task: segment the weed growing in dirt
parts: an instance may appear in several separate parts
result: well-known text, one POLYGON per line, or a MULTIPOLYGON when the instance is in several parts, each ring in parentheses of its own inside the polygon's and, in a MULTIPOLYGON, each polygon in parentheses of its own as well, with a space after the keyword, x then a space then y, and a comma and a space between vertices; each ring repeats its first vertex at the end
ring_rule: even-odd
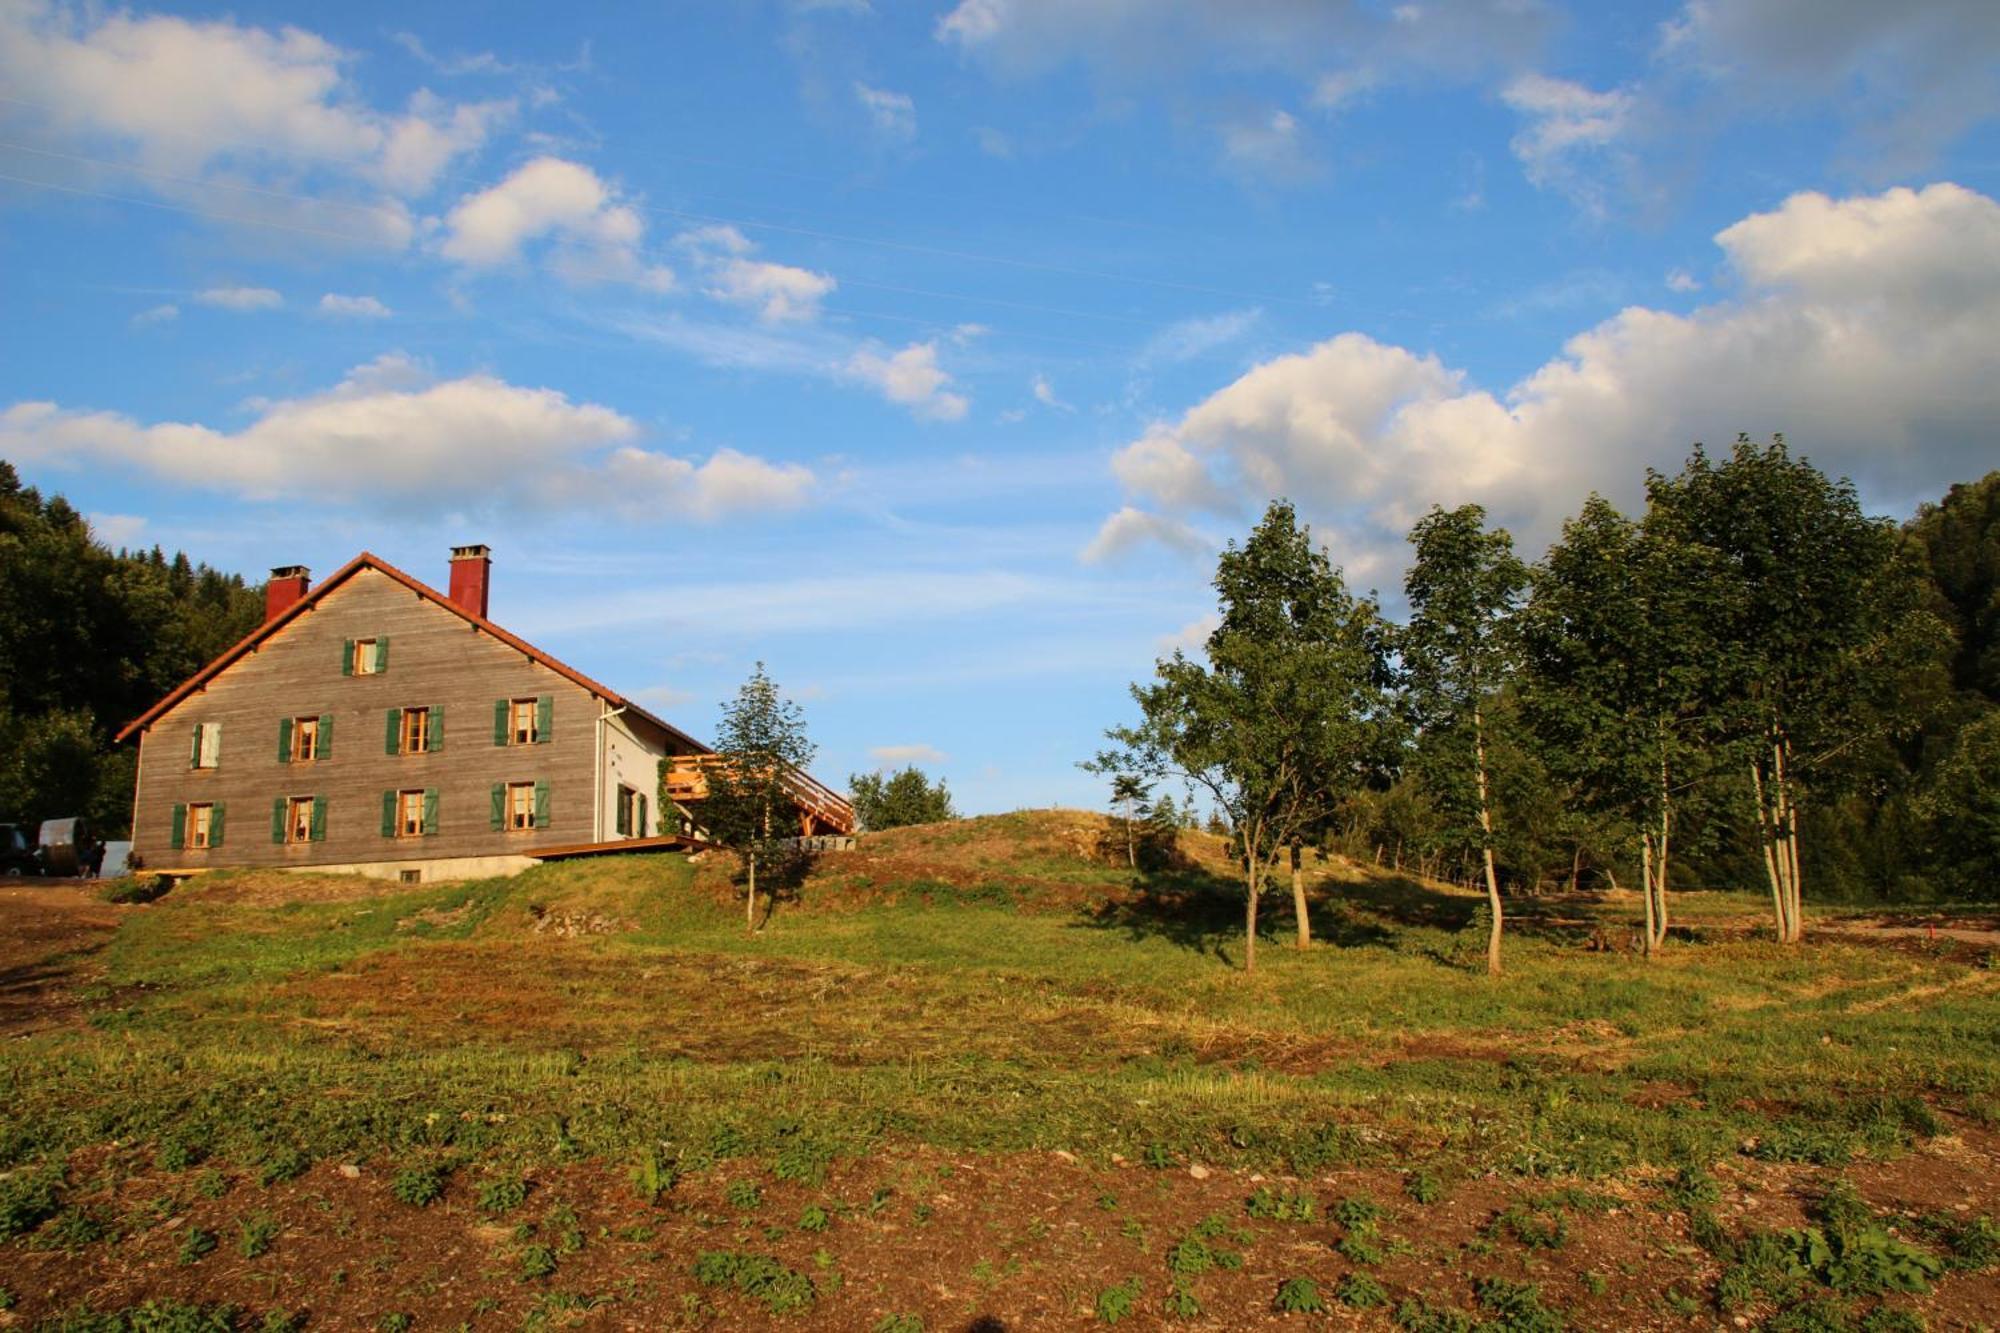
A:
POLYGON ((1946 1267, 1957 1272, 1981 1272, 2000 1264, 2000 1224, 1984 1215, 1963 1219, 1948 1213, 1934 1213, 1919 1219, 1917 1226, 1919 1232, 1946 1250, 1946 1267))
POLYGON ((1170 1313, 1189 1318, 1200 1313, 1201 1308, 1192 1291, 1192 1280, 1215 1270, 1232 1271, 1243 1267, 1243 1253, 1218 1243, 1225 1238, 1238 1244, 1247 1245, 1254 1239, 1250 1233, 1232 1229, 1224 1217, 1212 1214, 1199 1221, 1169 1252, 1166 1259, 1171 1281, 1166 1305, 1170 1313))
POLYGON ((641 1149, 628 1173, 628 1177, 640 1199, 650 1205, 656 1203, 662 1195, 672 1190, 679 1177, 679 1171, 674 1162, 666 1156, 658 1144, 649 1144, 641 1149))
POLYGON ((414 1323, 413 1316, 406 1312, 398 1312, 384 1313, 376 1322, 377 1333, 407 1333, 414 1323))
POLYGON ((872 1327, 871 1333, 924 1333, 924 1322, 921 1317, 915 1314, 902 1313, 886 1315, 872 1327))
POLYGON ((198 1227, 191 1227, 183 1234, 177 1257, 180 1264, 189 1266, 198 1262, 217 1248, 218 1240, 214 1232, 198 1227))
POLYGON ((0 1241, 30 1232, 56 1213, 58 1206, 58 1192, 62 1182, 61 1170, 27 1169, 0 1182, 0 1241))
POLYGON ((275 1219, 267 1213, 258 1212, 240 1219, 238 1226, 238 1251, 245 1259, 257 1259, 268 1252, 279 1231, 279 1227, 275 1219))
POLYGON ((773 1314, 793 1313, 810 1307, 818 1296, 811 1278, 785 1266, 773 1256, 730 1251, 708 1251, 700 1254, 694 1266, 694 1276, 703 1286, 732 1288, 759 1301, 773 1314))
POLYGON ((230 1182, 227 1176, 218 1169, 208 1168, 202 1172, 196 1181, 196 1192, 202 1197, 208 1199, 219 1199, 229 1192, 230 1182))
POLYGON ((267 1187, 294 1179, 304 1174, 311 1164, 309 1158, 296 1148, 284 1147, 270 1152, 259 1164, 257 1177, 260 1185, 267 1187))
POLYGON ((1142 1283, 1139 1277, 1133 1276, 1120 1283, 1102 1289, 1098 1294, 1094 1306, 1096 1317, 1104 1323, 1115 1324, 1137 1312, 1139 1299, 1142 1293, 1142 1283))
POLYGON ((155 1164, 160 1170, 168 1172, 180 1172, 199 1164, 208 1157, 208 1149, 206 1143, 199 1139, 187 1136, 175 1135, 162 1140, 155 1153, 155 1164))
POLYGON ((73 1207, 65 1209, 33 1235, 30 1242, 35 1248, 61 1250, 69 1252, 79 1251, 111 1234, 111 1227, 94 1212, 87 1209, 73 1207))
POLYGON ((530 1281, 548 1276, 556 1271, 558 1261, 554 1250, 546 1244, 530 1244, 523 1247, 516 1255, 516 1271, 521 1281, 530 1281))
POLYGON ((1430 1205, 1440 1200, 1444 1193, 1443 1185, 1438 1176, 1429 1170, 1417 1169, 1406 1174, 1403 1183, 1404 1193, 1413 1201, 1422 1205, 1430 1205))
POLYGON ((227 1304, 196 1305, 169 1298, 152 1300, 116 1311, 94 1312, 86 1306, 46 1322, 42 1327, 61 1333, 235 1333, 242 1313, 236 1306, 227 1304))
POLYGON ((1382 1206, 1365 1194, 1342 1199, 1331 1210, 1330 1215, 1334 1221, 1347 1228, 1373 1228, 1384 1214, 1382 1206))
POLYGON ((804 1207, 796 1225, 799 1230, 811 1233, 825 1232, 831 1225, 831 1217, 825 1208, 816 1204, 804 1207))
POLYGON ((528 1195, 528 1184, 518 1176, 486 1181, 481 1185, 477 1198, 477 1207, 484 1213, 495 1216, 504 1214, 521 1205, 528 1195))
POLYGON ((1486 1326, 1496 1333, 1561 1333, 1566 1324, 1561 1313, 1542 1306, 1540 1288, 1537 1284, 1519 1283, 1497 1275, 1474 1280, 1475 1296, 1482 1308, 1495 1318, 1486 1326))
POLYGON ((1336 1297, 1343 1305, 1356 1309, 1368 1309, 1377 1308, 1387 1304, 1389 1299, 1388 1291, 1377 1281, 1367 1274, 1350 1272, 1343 1277, 1336 1290, 1336 1297))
POLYGON ((426 1166, 405 1169, 394 1176, 390 1187, 392 1196, 402 1203, 415 1207, 427 1207, 442 1197, 444 1190, 444 1173, 440 1168, 426 1166))
POLYGON ((1479 1322, 1463 1312, 1449 1307, 1435 1306, 1419 1295, 1408 1299, 1399 1305, 1393 1317, 1394 1325, 1405 1333, 1485 1333, 1479 1322))
POLYGON ((1489 1239, 1508 1237, 1529 1250, 1561 1249, 1568 1243, 1569 1225, 1565 1210, 1544 1200, 1531 1200, 1511 1205, 1497 1214, 1481 1231, 1489 1239))
POLYGON ((1272 1308, 1278 1313, 1324 1314, 1328 1308, 1317 1284, 1311 1278, 1290 1278, 1281 1282, 1273 1299, 1272 1308))
POLYGON ((740 1211, 753 1211, 761 1207, 763 1200, 762 1189, 752 1181, 740 1180, 730 1184, 725 1193, 726 1202, 732 1207, 740 1211))
POLYGON ((1308 1223, 1317 1220, 1319 1207, 1316 1199, 1309 1191, 1291 1192, 1278 1192, 1266 1187, 1260 1187, 1246 1201, 1246 1211, 1252 1219, 1303 1222, 1308 1223))

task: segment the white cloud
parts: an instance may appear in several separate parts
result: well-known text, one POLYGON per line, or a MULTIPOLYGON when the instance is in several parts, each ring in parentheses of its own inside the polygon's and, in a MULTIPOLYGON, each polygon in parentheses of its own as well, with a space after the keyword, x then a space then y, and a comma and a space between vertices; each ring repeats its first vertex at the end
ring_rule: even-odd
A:
MULTIPOLYGON (((400 114, 370 107, 348 75, 354 56, 301 27, 260 28, 224 19, 204 21, 31 0, 14 0, 0 7, 0 80, 11 100, 0 114, 159 172, 200 180, 281 179, 298 193, 297 170, 304 168, 353 186, 413 195, 427 191, 451 163, 477 150, 514 108, 508 101, 452 105, 420 89, 400 114)), ((406 245, 411 233, 395 207, 358 220, 351 208, 317 213, 308 199, 306 214, 375 242, 406 245)), ((298 214, 301 205, 233 198, 231 214, 298 214)), ((146 183, 162 194, 187 195, 196 185, 151 178, 146 183)))
POLYGON ((1031 380, 1031 391, 1036 401, 1046 407, 1065 412, 1074 412, 1074 407, 1060 398, 1051 384, 1043 374, 1037 373, 1031 380))
POLYGON ((106 545, 115 548, 127 548, 135 545, 147 528, 148 520, 143 516, 105 513, 94 513, 86 516, 92 535, 106 545))
POLYGON ((1317 174, 1318 168, 1307 152, 1302 131, 1297 119, 1283 109, 1225 121, 1219 129, 1224 164, 1256 180, 1283 184, 1306 180, 1317 174))
POLYGON ((937 748, 927 744, 918 743, 877 746, 870 749, 868 754, 882 767, 897 767, 911 765, 942 765, 949 757, 937 748))
POLYGON ((969 407, 969 399, 949 389, 953 378, 937 365, 935 342, 914 343, 892 353, 872 345, 855 353, 846 364, 849 374, 877 388, 889 401, 908 407, 918 418, 947 421, 963 419, 969 407))
POLYGON ((355 296, 329 293, 323 295, 318 304, 320 313, 331 316, 373 319, 387 318, 393 314, 392 310, 378 299, 370 295, 355 296))
POLYGON ((1431 357, 1350 332, 1259 365, 1170 423, 1156 425, 1114 457, 1114 472, 1129 493, 1154 508, 1120 510, 1092 546, 1097 555, 1147 538, 1186 548, 1186 534, 1151 531, 1143 522, 1204 511, 1240 515, 1275 495, 1291 496, 1353 575, 1399 569, 1407 526, 1432 503, 1480 502, 1534 548, 1593 489, 1632 502, 1647 465, 1673 469, 1695 439, 1725 445, 1739 432, 1780 433, 1827 471, 1852 475, 1866 491, 1903 504, 1992 467, 1991 441, 2000 433, 2000 202, 1951 184, 1839 200, 1807 192, 1723 230, 1716 238, 1741 294, 1680 314, 1633 306, 1570 339, 1556 357, 1500 395, 1468 384, 1464 374, 1431 357))
POLYGON ((1099 564, 1112 561, 1149 544, 1157 544, 1186 555, 1203 556, 1215 551, 1215 544, 1185 522, 1179 519, 1126 506, 1108 517, 1079 555, 1086 564, 1099 564))
POLYGON ((662 511, 706 519, 730 511, 793 507, 808 498, 812 474, 796 465, 774 465, 725 449, 700 464, 637 448, 638 425, 612 408, 572 401, 555 389, 519 387, 485 373, 439 381, 405 357, 387 356, 357 368, 330 390, 299 398, 255 403, 257 418, 234 432, 194 423, 143 424, 120 413, 69 409, 50 402, 18 402, 0 412, 0 455, 70 466, 101 462, 141 470, 167 482, 261 501, 308 498, 318 502, 385 504, 410 511, 610 506, 657 518, 662 511))
POLYGON ((1182 363, 1234 342, 1246 335, 1262 317, 1263 309, 1253 307, 1202 317, 1191 317, 1169 324, 1149 340, 1136 359, 1143 366, 1182 363))
POLYGON ((1343 109, 1373 89, 1379 81, 1379 76, 1373 71, 1363 68, 1335 72, 1322 75, 1314 84, 1310 102, 1316 108, 1331 112, 1343 109))
POLYGON ((1674 268, 1668 272, 1665 278, 1665 285, 1672 291, 1679 293, 1688 293, 1701 289, 1702 283, 1685 268, 1674 268))
POLYGON ((818 318, 822 301, 837 288, 837 281, 829 275, 798 267, 751 258, 756 246, 734 226, 707 226, 681 234, 675 244, 692 255, 704 274, 706 294, 715 299, 754 310, 766 322, 808 321, 818 318))
POLYGON ((1528 121, 1509 143, 1532 184, 1561 191, 1595 214, 1605 211, 1605 190, 1595 168, 1608 160, 1622 168, 1630 158, 1617 156, 1616 147, 1628 131, 1637 99, 1626 90, 1594 91, 1578 83, 1534 73, 1515 78, 1502 91, 1502 101, 1528 121))
POLYGON ((888 138, 904 141, 915 139, 917 132, 916 109, 912 98, 906 94, 875 88, 857 81, 854 85, 855 97, 866 113, 877 132, 888 138))
POLYGON ((180 310, 176 304, 167 303, 152 307, 133 316, 130 321, 133 327, 143 328, 173 321, 179 318, 180 310))
POLYGON ((1184 625, 1178 630, 1170 634, 1160 636, 1156 641, 1156 648, 1163 654, 1170 654, 1177 651, 1187 655, 1192 655, 1203 652, 1208 639, 1220 625, 1220 616, 1214 613, 1208 613, 1184 625))
POLYGON ((447 216, 439 251, 447 258, 472 268, 489 268, 518 262, 529 245, 547 241, 549 267, 574 282, 626 282, 650 291, 666 291, 675 284, 672 270, 649 261, 643 253, 645 224, 637 210, 586 166, 546 155, 522 165, 496 186, 463 198, 447 216))
POLYGON ((1659 54, 1664 65, 1693 79, 1698 95, 1734 114, 1779 115, 1816 114, 1822 107, 1852 127, 1852 153, 1874 173, 1902 175, 1927 167, 1944 147, 2000 111, 2000 7, 1983 0, 1917 0, 1895 4, 1874 0, 1691 0, 1662 28, 1659 54))
POLYGON ((197 293, 194 298, 199 304, 244 313, 258 310, 279 308, 284 303, 281 294, 270 288, 240 286, 208 288, 197 293))

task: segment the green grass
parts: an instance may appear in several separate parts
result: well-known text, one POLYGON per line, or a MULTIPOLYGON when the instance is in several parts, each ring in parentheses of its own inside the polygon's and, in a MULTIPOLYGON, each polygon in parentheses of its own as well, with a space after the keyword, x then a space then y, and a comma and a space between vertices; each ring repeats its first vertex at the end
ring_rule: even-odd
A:
MULTIPOLYGON (((163 1167, 210 1166, 274 1186, 322 1159, 447 1160, 477 1179, 589 1158, 614 1163, 644 1196, 665 1193, 677 1172, 749 1155, 777 1181, 816 1184, 836 1161, 899 1142, 975 1151, 1054 1149, 1147 1162, 1312 1170, 1352 1163, 1401 1167, 1419 1203, 1465 1166, 1556 1178, 1705 1165, 1752 1141, 1755 1155, 1817 1163, 1891 1156, 1939 1127, 1938 1114, 2000 1115, 2000 1003, 1975 968, 1942 958, 1825 942, 1798 950, 1719 931, 1656 962, 1578 948, 1573 934, 1525 921, 1498 982, 1452 960, 1467 900, 1384 877, 1329 882, 1315 924, 1338 943, 1298 954, 1274 917, 1254 978, 1240 973, 1240 907, 1194 874, 1166 883, 1162 911, 1014 910, 964 892, 842 911, 786 904, 761 936, 747 937, 735 909, 700 893, 679 857, 544 866, 514 879, 273 906, 244 901, 226 876, 184 888, 130 915, 104 954, 118 1022, 38 1034, 8 1045, 0 1153, 0 1231, 31 1231, 55 1211, 35 1183, 76 1148, 113 1139, 151 1145, 163 1167), (528 933, 529 909, 585 903, 631 926, 607 936, 558 941, 528 933), (1666 1116, 1636 1103, 1646 1088, 1682 1093, 1666 1116)), ((1133 877, 1040 854, 1008 872, 1117 889, 1133 877)), ((1688 894, 1683 920, 1756 915, 1755 896, 1688 894)), ((397 1175, 397 1196, 421 1204, 442 1181, 397 1175)), ((481 1205, 496 1213, 520 1202, 496 1190, 481 1205)))

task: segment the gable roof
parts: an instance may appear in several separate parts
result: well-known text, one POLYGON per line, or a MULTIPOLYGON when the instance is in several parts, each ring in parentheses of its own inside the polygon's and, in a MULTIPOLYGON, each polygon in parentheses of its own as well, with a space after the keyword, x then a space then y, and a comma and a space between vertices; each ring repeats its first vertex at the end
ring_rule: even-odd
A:
POLYGON ((309 611, 328 594, 365 569, 378 572, 595 695, 659 728, 671 737, 707 754, 711 749, 624 696, 544 652, 483 617, 466 610, 444 594, 365 550, 279 615, 266 621, 117 733, 115 740, 120 743, 148 726, 286 626, 309 611))

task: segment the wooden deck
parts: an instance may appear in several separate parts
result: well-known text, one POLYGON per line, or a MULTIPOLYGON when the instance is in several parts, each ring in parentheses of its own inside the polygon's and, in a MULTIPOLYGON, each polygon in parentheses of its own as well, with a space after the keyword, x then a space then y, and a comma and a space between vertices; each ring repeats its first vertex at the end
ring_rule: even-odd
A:
MULTIPOLYGON (((850 802, 803 771, 793 770, 786 775, 785 786, 800 815, 800 836, 809 837, 825 834, 851 835, 857 831, 858 819, 850 802)), ((725 756, 713 754, 671 756, 664 781, 667 796, 677 802, 696 802, 706 798, 708 790, 707 771, 728 761, 725 756)))
POLYGON ((706 850, 713 845, 701 839, 676 834, 639 838, 625 838, 602 842, 576 844, 528 850, 521 853, 541 861, 572 859, 592 856, 678 850, 695 851, 706 850))

